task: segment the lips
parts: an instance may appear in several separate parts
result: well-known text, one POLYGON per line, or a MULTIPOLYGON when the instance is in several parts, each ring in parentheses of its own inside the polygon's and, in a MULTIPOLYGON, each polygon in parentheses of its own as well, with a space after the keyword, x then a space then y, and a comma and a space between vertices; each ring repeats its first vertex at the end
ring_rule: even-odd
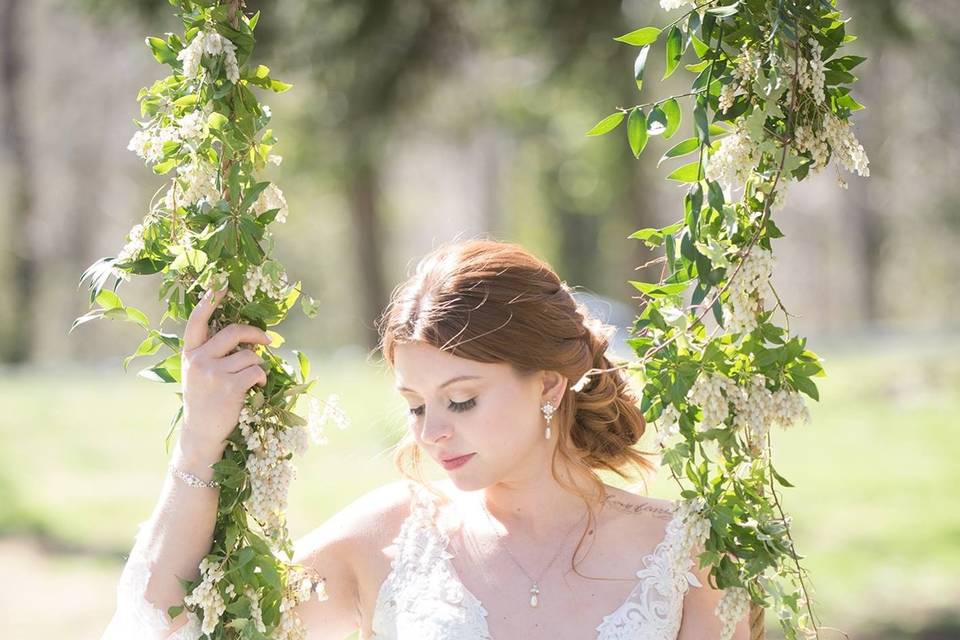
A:
POLYGON ((458 468, 466 464, 471 460, 475 453, 463 455, 457 457, 449 458, 441 458, 441 464, 445 470, 450 471, 458 468))
POLYGON ((447 463, 452 462, 458 460, 459 458, 463 458, 473 454, 461 454, 463 455, 450 456, 442 457, 440 462, 447 463))

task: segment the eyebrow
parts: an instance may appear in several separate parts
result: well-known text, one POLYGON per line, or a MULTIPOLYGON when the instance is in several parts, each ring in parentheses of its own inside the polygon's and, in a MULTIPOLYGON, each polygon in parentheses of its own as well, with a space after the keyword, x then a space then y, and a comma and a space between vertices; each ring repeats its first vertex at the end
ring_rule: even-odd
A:
MULTIPOLYGON (((469 375, 462 375, 450 379, 442 384, 441 384, 439 388, 443 388, 455 382, 464 380, 477 379, 481 379, 483 376, 469 375)), ((402 386, 398 386, 396 390, 403 391, 414 391, 402 386)))

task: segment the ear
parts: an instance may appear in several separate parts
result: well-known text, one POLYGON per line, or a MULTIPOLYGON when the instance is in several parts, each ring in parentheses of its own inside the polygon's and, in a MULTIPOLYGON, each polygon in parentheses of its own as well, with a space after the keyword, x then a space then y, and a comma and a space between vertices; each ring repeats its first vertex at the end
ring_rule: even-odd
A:
POLYGON ((558 408, 565 393, 569 383, 568 379, 555 371, 543 371, 541 375, 542 382, 541 399, 542 404, 548 401, 554 406, 558 408))

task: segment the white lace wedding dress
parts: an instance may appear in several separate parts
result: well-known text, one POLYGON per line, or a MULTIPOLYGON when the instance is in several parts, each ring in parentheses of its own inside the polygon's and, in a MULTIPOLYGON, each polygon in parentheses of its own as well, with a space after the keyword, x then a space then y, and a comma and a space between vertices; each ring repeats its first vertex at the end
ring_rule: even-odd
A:
MULTIPOLYGON (((447 537, 438 525, 435 497, 417 483, 408 482, 413 497, 411 510, 394 541, 397 551, 390 572, 380 587, 372 622, 373 638, 380 640, 490 640, 486 619, 487 612, 480 601, 462 584, 450 560, 447 537)), ((597 640, 675 640, 681 624, 683 599, 690 585, 702 586, 692 572, 693 557, 677 557, 683 553, 681 523, 677 515, 667 525, 664 539, 643 559, 641 568, 636 572, 637 582, 626 600, 597 625, 597 640)), ((167 639, 170 617, 143 597, 151 573, 146 555, 144 531, 152 522, 139 523, 134 545, 117 587, 117 611, 101 640, 198 640, 201 636, 199 623, 194 618, 167 639)))
MULTIPOLYGON (((480 601, 463 585, 450 561, 453 556, 447 550, 448 538, 436 523, 437 509, 434 496, 415 483, 409 483, 413 491, 413 507, 394 542, 397 548, 391 571, 380 588, 372 622, 373 638, 380 640, 490 640, 486 619, 487 612, 480 601)), ((683 599, 690 585, 702 586, 690 569, 694 562, 692 556, 683 557, 682 530, 678 511, 667 527, 664 539, 643 560, 642 567, 636 572, 637 582, 626 600, 612 612, 604 617, 596 629, 596 640, 675 640, 681 624, 683 599)))
POLYGON ((167 635, 171 620, 164 611, 150 603, 145 597, 146 588, 151 574, 150 566, 146 553, 146 530, 154 523, 150 520, 139 523, 133 547, 122 572, 117 587, 117 604, 115 614, 100 640, 197 640, 202 637, 198 620, 192 619, 172 635, 167 635))

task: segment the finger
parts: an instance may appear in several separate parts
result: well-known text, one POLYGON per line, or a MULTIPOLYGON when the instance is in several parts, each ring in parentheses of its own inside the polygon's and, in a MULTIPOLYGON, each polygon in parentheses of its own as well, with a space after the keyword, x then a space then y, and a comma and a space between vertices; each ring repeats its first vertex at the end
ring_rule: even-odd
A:
POLYGON ((258 365, 263 362, 262 358, 250 349, 243 349, 239 351, 216 361, 218 369, 230 373, 236 373, 252 365, 258 365))
POLYGON ((241 342, 251 344, 270 344, 271 339, 265 332, 255 326, 244 324, 233 324, 219 331, 203 345, 204 355, 211 358, 219 358, 232 353, 241 342))
POLYGON ((266 373, 259 365, 253 365, 233 374, 235 383, 245 391, 258 384, 262 386, 266 384, 267 378, 266 373))
POLYGON ((223 298, 227 290, 226 288, 218 292, 209 291, 202 296, 190 314, 184 331, 183 344, 183 350, 188 351, 201 347, 207 340, 209 329, 209 322, 213 312, 223 298))

